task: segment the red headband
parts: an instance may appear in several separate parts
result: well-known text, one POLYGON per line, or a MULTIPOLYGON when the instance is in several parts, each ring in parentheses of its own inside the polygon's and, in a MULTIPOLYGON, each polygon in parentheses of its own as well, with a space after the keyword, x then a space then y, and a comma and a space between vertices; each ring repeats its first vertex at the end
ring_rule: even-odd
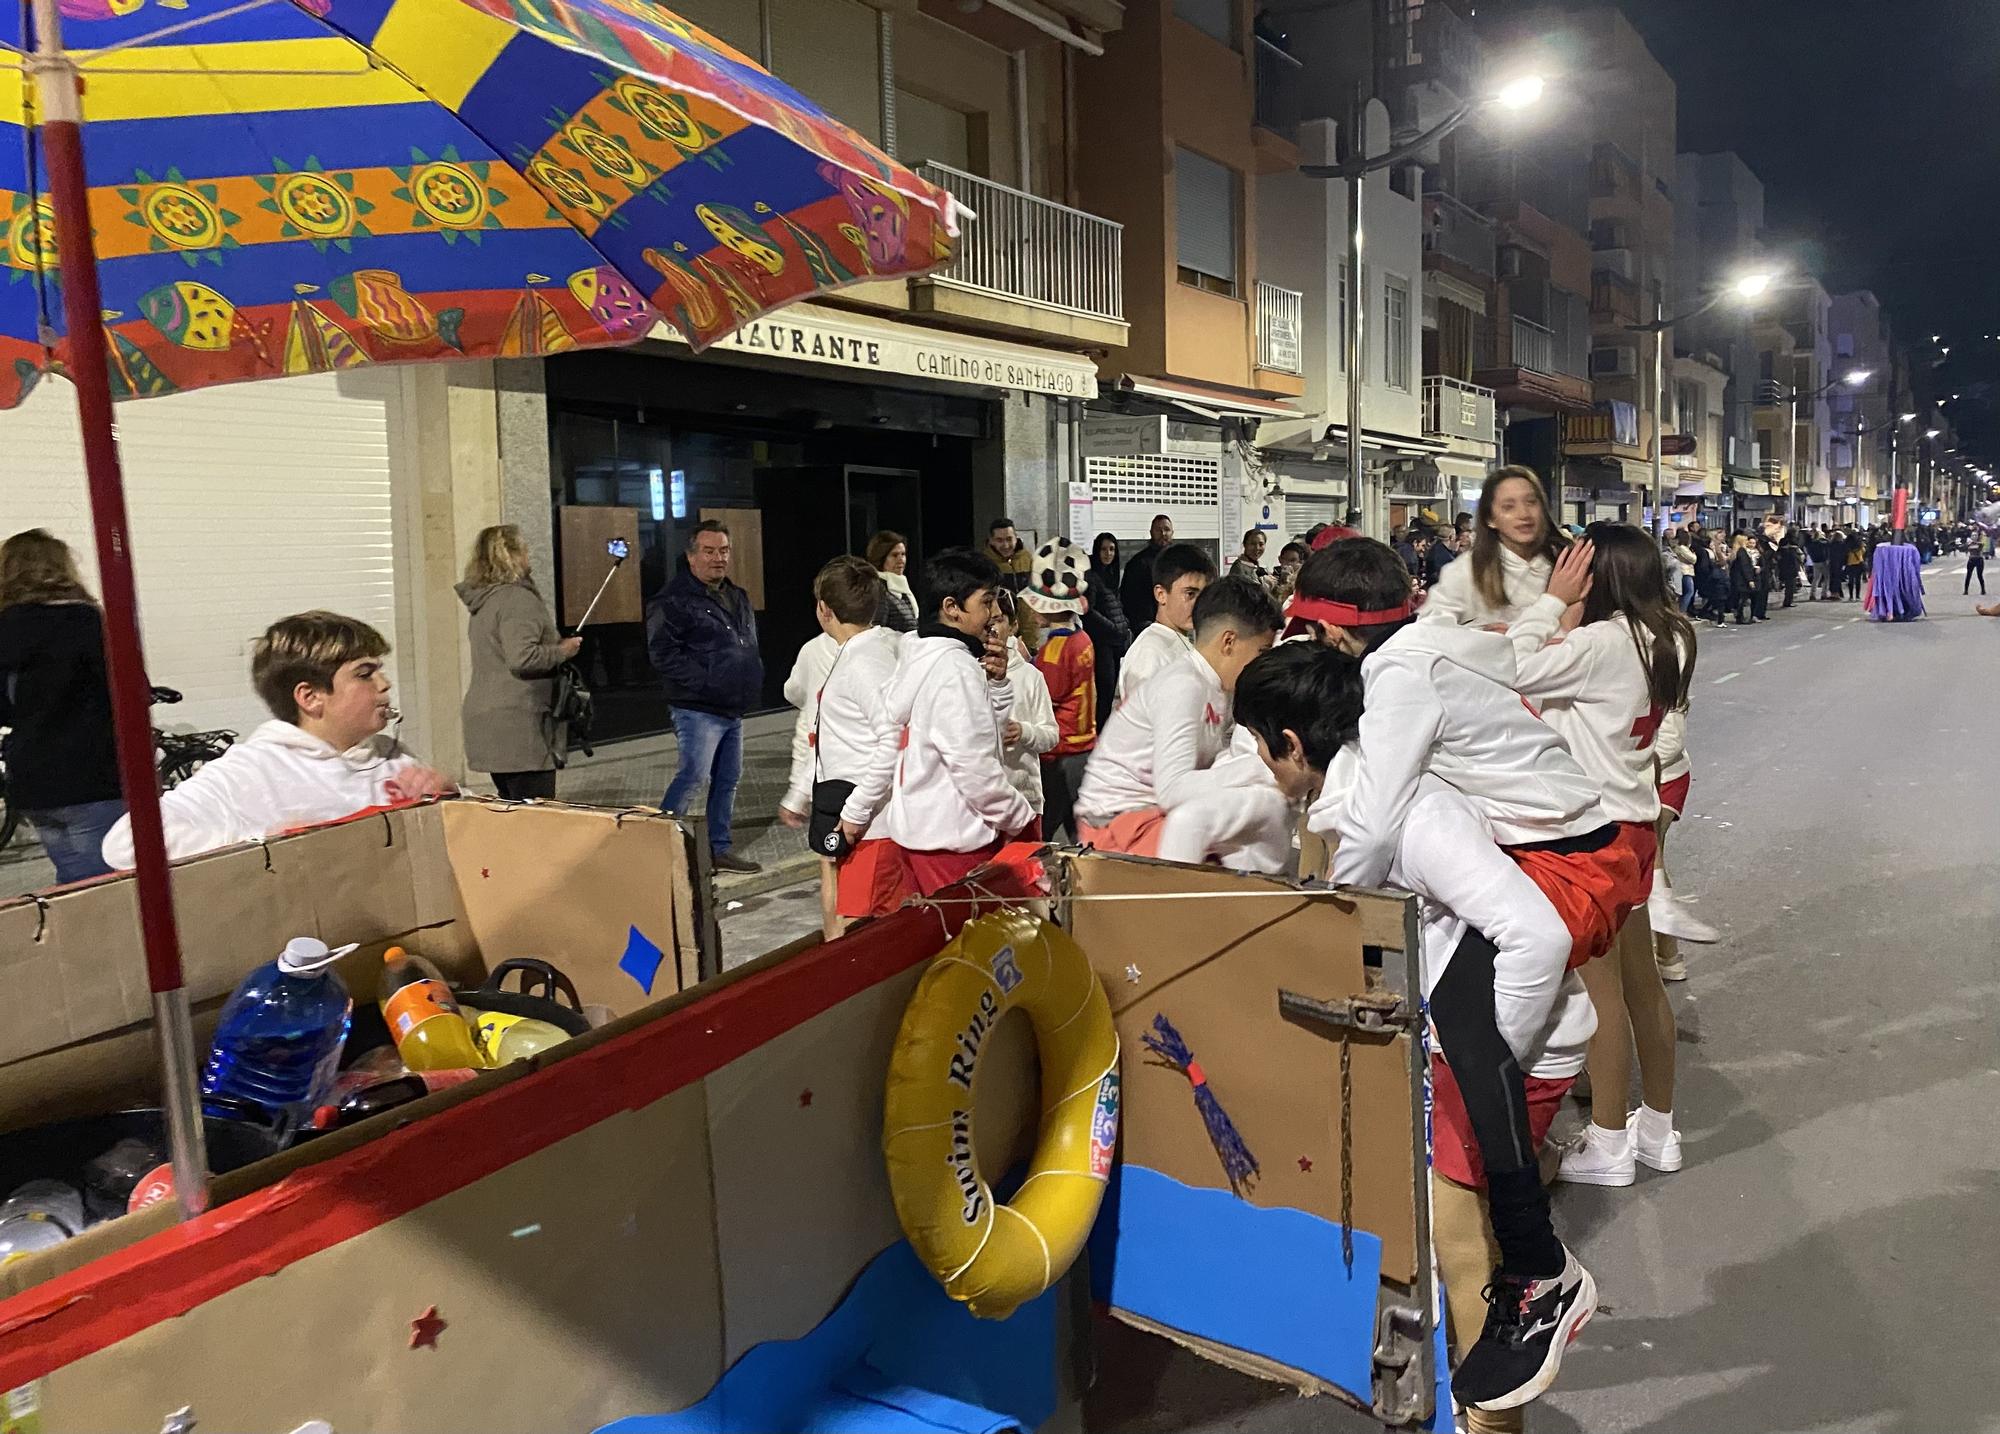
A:
POLYGON ((1411 617, 1413 609, 1407 601, 1393 608, 1371 611, 1362 610, 1350 604, 1325 599, 1295 595, 1284 610, 1287 618, 1324 622, 1347 628, 1374 626, 1405 620, 1411 617))

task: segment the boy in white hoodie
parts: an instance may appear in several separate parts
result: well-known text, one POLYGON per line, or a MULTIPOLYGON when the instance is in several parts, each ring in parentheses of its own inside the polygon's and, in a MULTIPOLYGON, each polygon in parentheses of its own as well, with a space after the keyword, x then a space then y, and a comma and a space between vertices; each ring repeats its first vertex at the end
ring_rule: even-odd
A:
POLYGON ((792 682, 802 683, 795 703, 800 706, 792 781, 778 816, 785 825, 808 830, 808 839, 821 861, 822 932, 830 940, 844 930, 847 920, 868 914, 871 902, 862 878, 849 879, 844 869, 852 855, 836 831, 843 804, 873 762, 875 712, 898 667, 901 634, 875 625, 885 590, 879 573, 861 557, 841 556, 827 563, 814 578, 815 613, 822 635, 803 648, 786 691, 792 698, 792 682))
MULTIPOLYGON (((392 687, 383 660, 390 651, 387 641, 367 623, 329 612, 311 611, 278 620, 254 646, 251 683, 274 717, 160 798, 167 854, 173 860, 349 816, 364 810, 450 793, 455 786, 383 732, 394 712, 388 700, 392 687)), ((116 870, 134 865, 130 817, 111 827, 102 846, 103 860, 116 870)))
POLYGON ((1230 577, 1208 585, 1192 607, 1193 647, 1132 690, 1111 716, 1090 755, 1076 801, 1078 840, 1101 850, 1157 856, 1163 827, 1173 810, 1201 796, 1209 788, 1202 775, 1229 751, 1233 731, 1229 696, 1244 666, 1271 645, 1281 620, 1276 604, 1258 583, 1230 577))
POLYGON ((855 849, 852 875, 871 892, 870 915, 891 912, 910 894, 929 895, 971 873, 1031 823, 1033 811, 1009 780, 1002 756, 1002 735, 1013 705, 1005 649, 994 634, 994 596, 1002 577, 990 559, 961 549, 933 556, 923 572, 920 626, 902 639, 900 666, 877 705, 869 766, 841 811, 840 832, 855 849))
POLYGON ((1130 698, 1150 677, 1192 652, 1194 641, 1194 607, 1202 591, 1216 579, 1216 568, 1203 549, 1190 544, 1175 544, 1162 551, 1153 561, 1154 597, 1157 604, 1156 620, 1135 638, 1121 659, 1115 699, 1121 704, 1130 698))
MULTIPOLYGON (((1314 643, 1286 643, 1250 665, 1236 687, 1236 715, 1276 790, 1291 800, 1322 806, 1351 785, 1360 764, 1356 737, 1364 695, 1359 661, 1343 652, 1314 643)), ((1488 1215, 1484 1164, 1453 1069, 1433 1054, 1433 1228, 1450 1304, 1455 1350, 1464 1358, 1486 1322, 1486 1305, 1480 1293, 1499 1258, 1488 1215)), ((1400 839, 1390 881, 1420 890, 1431 885, 1430 873, 1462 863, 1488 867, 1484 883, 1526 905, 1539 899, 1530 882, 1493 844, 1472 802, 1433 777, 1427 777, 1400 839)), ((1578 976, 1565 976, 1547 1019, 1520 1048, 1529 1128, 1537 1148, 1583 1064, 1587 1043, 1596 1025, 1594 1010, 1578 976)), ((1425 900, 1420 939, 1425 992, 1430 994, 1468 937, 1468 922, 1435 900, 1425 900)), ((1521 1428, 1518 1409, 1496 1414, 1474 1409, 1465 1426, 1476 1434, 1511 1434, 1521 1428)), ((1278 820, 1271 835, 1288 834, 1288 824, 1278 820)))
POLYGON ((1426 962, 1430 1017, 1481 1157, 1500 1254, 1485 1328, 1454 1374, 1454 1390, 1463 1403, 1491 1412, 1518 1408, 1552 1384, 1569 1340, 1595 1310, 1595 1282, 1555 1236, 1535 1151, 1550 1110, 1531 1108, 1525 1073, 1571 967, 1608 950, 1626 913, 1618 908, 1632 877, 1619 828, 1600 804, 1599 788, 1515 691, 1515 650, 1504 634, 1413 619, 1406 570, 1394 551, 1371 539, 1341 540, 1308 560, 1289 612, 1314 627, 1323 643, 1362 660, 1351 773, 1329 781, 1308 815, 1308 829, 1338 841, 1332 868, 1336 883, 1376 887, 1394 877, 1438 909, 1426 922, 1458 922, 1456 942, 1426 962))

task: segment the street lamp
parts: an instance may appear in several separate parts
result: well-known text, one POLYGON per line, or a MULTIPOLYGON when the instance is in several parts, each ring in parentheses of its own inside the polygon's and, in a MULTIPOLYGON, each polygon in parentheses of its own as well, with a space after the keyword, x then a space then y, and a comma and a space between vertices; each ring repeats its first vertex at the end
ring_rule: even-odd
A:
POLYGON ((1662 299, 1656 298, 1653 322, 1627 325, 1627 331, 1652 334, 1654 342, 1653 383, 1655 403, 1655 428, 1652 447, 1652 507, 1655 531, 1663 533, 1666 527, 1664 511, 1662 440, 1665 412, 1664 338, 1665 330, 1704 315, 1726 300, 1750 302, 1764 294, 1778 278, 1771 271, 1753 271, 1739 277, 1713 294, 1701 305, 1671 319, 1665 318, 1662 299))
MULTIPOLYGON (((1546 86, 1541 76, 1529 73, 1509 80, 1490 93, 1466 101, 1433 128, 1375 158, 1365 156, 1365 98, 1352 137, 1352 157, 1338 165, 1302 165, 1299 172, 1309 178, 1346 181, 1348 202, 1347 285, 1344 341, 1347 375, 1347 421, 1350 506, 1359 507, 1368 482, 1364 476, 1362 410, 1366 295, 1362 283, 1364 244, 1363 199, 1366 175, 1404 163, 1429 149, 1478 113, 1489 109, 1526 110, 1539 101, 1546 86)), ((1381 528, 1371 496, 1364 509, 1364 523, 1379 535, 1381 528)))
POLYGON ((1791 390, 1786 400, 1789 433, 1788 486, 1788 509, 1789 521, 1794 524, 1798 521, 1797 445, 1798 403, 1802 401, 1811 402, 1843 385, 1858 389, 1867 383, 1873 376, 1873 369, 1856 368, 1848 371, 1809 391, 1791 390))

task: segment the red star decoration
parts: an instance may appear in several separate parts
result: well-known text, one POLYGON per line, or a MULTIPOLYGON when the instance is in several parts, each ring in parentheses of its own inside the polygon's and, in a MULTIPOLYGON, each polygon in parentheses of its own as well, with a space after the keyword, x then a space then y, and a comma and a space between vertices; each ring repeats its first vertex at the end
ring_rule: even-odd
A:
POLYGON ((482 867, 481 872, 482 879, 490 879, 491 874, 489 868, 482 867))
POLYGON ((419 1316, 411 1321, 411 1333, 409 1347, 413 1349, 428 1347, 436 1350, 438 1338, 447 1327, 447 1322, 438 1316, 437 1307, 433 1304, 419 1316))
POLYGON ((1302 1155, 1298 1159, 1297 1163, 1302 1173, 1310 1173, 1313 1167, 1313 1163, 1310 1158, 1302 1155))
POLYGON ((813 1093, 811 1089, 807 1089, 802 1091, 799 1097, 799 1105, 803 1108, 811 1106, 813 1099, 813 1093))

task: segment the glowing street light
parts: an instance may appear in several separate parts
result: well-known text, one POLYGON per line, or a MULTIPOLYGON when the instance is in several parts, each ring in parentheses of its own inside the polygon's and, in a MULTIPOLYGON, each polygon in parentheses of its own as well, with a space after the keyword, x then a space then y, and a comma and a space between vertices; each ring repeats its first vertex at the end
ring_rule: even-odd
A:
POLYGON ((1516 111, 1525 110, 1540 101, 1545 89, 1545 80, 1538 74, 1529 74, 1512 79, 1493 93, 1492 102, 1505 109, 1516 111))
POLYGON ((1740 277, 1730 288, 1735 297, 1746 300, 1753 300, 1767 291, 1775 281, 1776 275, 1769 272, 1755 272, 1740 277))
POLYGON ((1855 369, 1844 375, 1842 381, 1851 387, 1859 387, 1867 383, 1873 377, 1873 371, 1868 369, 1855 369))

